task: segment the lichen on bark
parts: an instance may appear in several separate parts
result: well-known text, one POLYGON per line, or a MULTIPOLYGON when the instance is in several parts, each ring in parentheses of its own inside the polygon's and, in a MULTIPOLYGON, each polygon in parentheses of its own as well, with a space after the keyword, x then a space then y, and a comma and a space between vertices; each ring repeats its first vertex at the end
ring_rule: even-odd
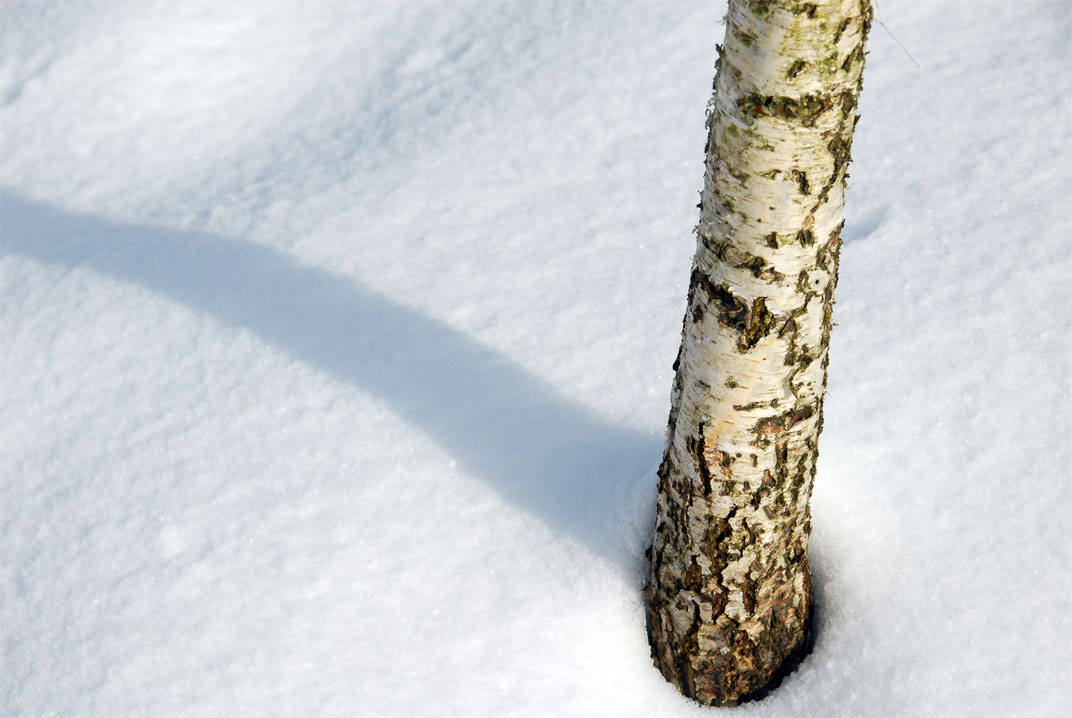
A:
POLYGON ((684 693, 704 704, 732 704, 760 694, 799 657, 809 639, 812 604, 807 548, 811 525, 809 505, 818 454, 841 230, 844 189, 871 13, 870 0, 731 0, 709 114, 705 183, 681 346, 676 362, 666 446, 659 472, 657 512, 647 596, 650 639, 656 667, 684 693))

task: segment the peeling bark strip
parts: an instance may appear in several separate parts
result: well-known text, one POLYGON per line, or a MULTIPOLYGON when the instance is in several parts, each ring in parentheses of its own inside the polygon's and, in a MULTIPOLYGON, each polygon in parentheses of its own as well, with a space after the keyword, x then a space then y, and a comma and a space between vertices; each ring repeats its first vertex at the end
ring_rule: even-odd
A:
POLYGON ((659 470, 659 493, 648 596, 650 637, 655 664, 682 692, 704 704, 732 704, 764 693, 807 652, 812 592, 806 551, 810 530, 809 503, 816 466, 839 251, 844 188, 871 12, 870 0, 730 0, 725 44, 720 55, 708 120, 707 160, 697 246, 675 379, 664 459, 659 470))

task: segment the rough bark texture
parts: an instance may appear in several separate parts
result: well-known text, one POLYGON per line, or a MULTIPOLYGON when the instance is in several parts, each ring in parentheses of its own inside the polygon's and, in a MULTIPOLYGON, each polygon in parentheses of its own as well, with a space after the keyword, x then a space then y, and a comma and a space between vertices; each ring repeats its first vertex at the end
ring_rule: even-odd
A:
POLYGON ((871 13, 870 0, 731 0, 708 119, 707 161, 698 237, 674 385, 665 454, 659 472, 658 506, 648 589, 650 638, 656 667, 685 694, 705 704, 731 704, 757 695, 802 652, 812 611, 807 547, 810 530, 809 505, 822 423, 832 311, 837 276, 844 189, 871 13))

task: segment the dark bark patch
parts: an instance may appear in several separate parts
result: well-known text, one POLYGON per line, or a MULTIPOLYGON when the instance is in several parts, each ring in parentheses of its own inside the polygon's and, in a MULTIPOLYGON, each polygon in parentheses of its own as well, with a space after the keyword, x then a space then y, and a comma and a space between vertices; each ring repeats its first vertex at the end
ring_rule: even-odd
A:
POLYGON ((753 117, 776 117, 802 121, 805 126, 812 126, 821 115, 834 107, 838 95, 818 94, 807 94, 797 97, 764 95, 759 93, 751 93, 741 97, 737 102, 738 109, 753 117))
POLYGON ((765 297, 760 297, 754 300, 745 322, 745 326, 740 335, 737 346, 746 351, 751 349, 765 336, 770 333, 775 323, 775 318, 766 305, 765 297))
POLYGON ((698 644, 697 637, 699 629, 702 623, 699 610, 699 604, 693 603, 693 619, 681 642, 680 652, 677 659, 677 670, 681 683, 682 692, 688 697, 695 698, 693 674, 692 666, 689 657, 696 654, 698 644))
MULTIPOLYGON (((784 658, 770 674, 765 683, 758 688, 742 696, 736 701, 736 705, 761 700, 766 697, 774 690, 779 687, 785 678, 798 668, 803 660, 812 653, 815 644, 816 634, 814 618, 814 611, 809 600, 809 607, 806 611, 806 616, 803 622, 803 632, 799 641, 786 653, 784 658)), ((769 645, 774 646, 772 641, 769 645)))
POLYGON ((810 186, 806 174, 800 170, 795 169, 790 172, 791 177, 797 184, 800 194, 806 196, 810 195, 810 186))
POLYGON ((851 17, 845 17, 842 21, 837 28, 833 37, 832 44, 836 45, 838 42, 842 34, 846 31, 850 24, 852 19, 851 17))
POLYGON ((750 258, 743 263, 739 268, 747 270, 757 279, 761 277, 767 266, 767 262, 761 257, 750 255, 750 258))
POLYGON ((705 496, 710 496, 712 489, 712 477, 705 453, 706 445, 705 431, 706 423, 701 421, 698 426, 696 434, 686 438, 686 447, 693 458, 696 470, 700 477, 705 496))
MULTIPOLYGON (((719 259, 735 269, 749 272, 753 277, 770 281, 779 281, 784 279, 784 275, 768 264, 766 260, 761 257, 742 251, 734 246, 728 241, 714 241, 711 237, 700 234, 703 245, 708 249, 719 259)), ((777 236, 774 232, 768 236, 768 242, 773 241, 777 244, 777 236)))
POLYGON ((752 432, 758 436, 773 436, 790 429, 799 422, 811 417, 815 414, 815 406, 811 404, 807 404, 787 410, 783 413, 773 416, 761 418, 753 425, 752 432))
POLYGON ((833 279, 836 285, 841 243, 841 233, 845 224, 843 219, 839 224, 830 234, 827 240, 819 250, 817 254, 817 265, 832 275, 833 279))
POLYGON ((864 47, 864 43, 861 41, 846 57, 841 66, 841 70, 844 72, 850 72, 857 62, 863 63, 865 55, 864 47))
POLYGON ((703 588, 703 572, 697 561, 695 556, 693 556, 689 566, 683 571, 682 578, 682 587, 686 590, 699 593, 703 588))
POLYGON ((745 611, 750 614, 755 611, 756 604, 755 587, 749 582, 741 584, 740 588, 742 596, 742 600, 745 611))
POLYGON ((851 147, 852 131, 855 125, 855 121, 850 109, 843 122, 832 135, 827 147, 833 160, 833 165, 831 175, 819 193, 817 198, 824 203, 828 198, 830 191, 837 182, 846 178, 845 170, 851 161, 851 147), (847 129, 845 124, 851 124, 847 129))
POLYGON ((747 351, 755 347, 762 338, 768 334, 776 324, 775 317, 766 306, 766 297, 758 297, 749 305, 746 300, 730 291, 726 285, 713 283, 696 267, 691 276, 691 285, 702 290, 708 297, 712 308, 716 310, 720 323, 738 332, 738 346, 741 351, 747 351))

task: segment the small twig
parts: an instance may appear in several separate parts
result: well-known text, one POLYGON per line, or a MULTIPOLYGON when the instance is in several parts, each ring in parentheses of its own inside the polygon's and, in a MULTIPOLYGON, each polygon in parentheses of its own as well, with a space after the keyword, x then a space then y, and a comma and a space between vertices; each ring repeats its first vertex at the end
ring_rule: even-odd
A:
POLYGON ((876 0, 874 2, 876 13, 875 11, 874 19, 883 27, 890 36, 900 47, 909 59, 915 64, 917 68, 921 68, 920 64, 915 59, 904 45, 885 24, 878 16, 878 4, 876 0))

